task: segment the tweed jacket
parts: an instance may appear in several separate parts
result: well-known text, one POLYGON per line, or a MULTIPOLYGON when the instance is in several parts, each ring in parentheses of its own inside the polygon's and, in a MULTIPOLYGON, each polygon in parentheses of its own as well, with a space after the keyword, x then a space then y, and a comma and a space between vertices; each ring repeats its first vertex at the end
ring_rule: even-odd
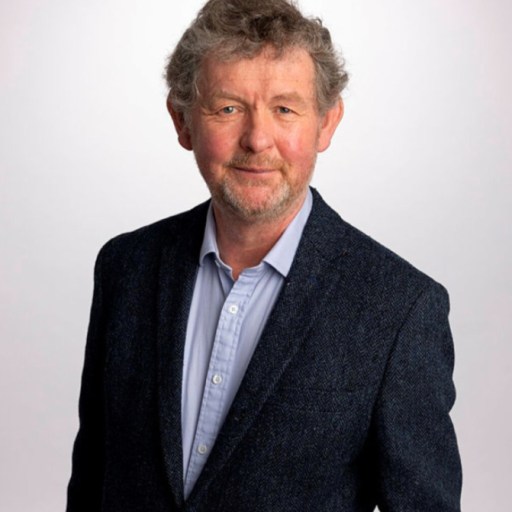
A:
POLYGON ((292 512, 370 512, 377 506, 384 512, 459 512, 461 472, 456 440, 449 414, 455 395, 452 379, 453 349, 448 322, 448 297, 443 287, 344 221, 313 190, 314 204, 291 268, 234 401, 205 466, 189 498, 184 501, 181 432, 181 383, 185 334, 208 203, 109 241, 99 254, 95 270, 95 286, 79 403, 80 425, 73 452, 73 468, 68 490, 67 512, 292 512))

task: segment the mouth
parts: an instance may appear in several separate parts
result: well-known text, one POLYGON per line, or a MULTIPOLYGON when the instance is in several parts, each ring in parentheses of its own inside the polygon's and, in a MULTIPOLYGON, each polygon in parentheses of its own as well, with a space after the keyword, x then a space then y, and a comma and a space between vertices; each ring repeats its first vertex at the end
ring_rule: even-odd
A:
POLYGON ((239 172, 247 173, 257 175, 261 175, 273 173, 277 170, 272 168, 241 166, 233 166, 232 169, 239 172))

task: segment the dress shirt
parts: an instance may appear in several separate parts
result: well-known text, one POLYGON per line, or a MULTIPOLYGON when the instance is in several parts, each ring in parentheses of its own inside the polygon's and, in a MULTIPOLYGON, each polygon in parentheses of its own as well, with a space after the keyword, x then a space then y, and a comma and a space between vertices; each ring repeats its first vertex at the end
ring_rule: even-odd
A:
POLYGON ((278 240, 259 265, 244 269, 235 282, 232 276, 232 269, 220 259, 216 238, 215 221, 211 204, 208 212, 191 307, 188 320, 185 346, 182 388, 182 430, 184 487, 185 497, 189 495, 207 459, 241 382, 264 327, 290 268, 313 203, 312 195, 309 190, 304 204, 278 240))

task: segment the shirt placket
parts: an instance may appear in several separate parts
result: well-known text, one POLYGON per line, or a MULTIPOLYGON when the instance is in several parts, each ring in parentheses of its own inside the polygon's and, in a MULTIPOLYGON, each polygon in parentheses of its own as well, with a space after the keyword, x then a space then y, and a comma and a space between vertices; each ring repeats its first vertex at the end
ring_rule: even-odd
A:
POLYGON ((216 436, 224 419, 227 409, 231 404, 226 405, 226 391, 232 371, 233 364, 240 339, 240 334, 248 303, 257 284, 257 273, 251 272, 247 275, 242 274, 232 287, 222 307, 216 332, 202 399, 200 412, 187 474, 187 481, 196 481, 214 444, 216 436))

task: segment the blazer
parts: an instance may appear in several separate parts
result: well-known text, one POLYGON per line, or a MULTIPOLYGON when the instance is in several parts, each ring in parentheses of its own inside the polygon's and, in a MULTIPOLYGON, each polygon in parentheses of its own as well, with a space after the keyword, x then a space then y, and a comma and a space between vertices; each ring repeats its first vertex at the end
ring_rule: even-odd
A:
POLYGON ((443 287, 379 244, 346 223, 314 192, 314 204, 291 268, 234 401, 205 466, 189 498, 184 501, 181 432, 181 382, 185 334, 208 203, 109 241, 100 252, 95 269, 95 284, 79 404, 80 428, 74 445, 72 474, 68 489, 67 512, 150 512, 373 511, 377 505, 381 511, 450 512, 460 511, 461 470, 455 434, 448 414, 456 397, 452 380, 453 348, 448 321, 448 297, 443 287))

